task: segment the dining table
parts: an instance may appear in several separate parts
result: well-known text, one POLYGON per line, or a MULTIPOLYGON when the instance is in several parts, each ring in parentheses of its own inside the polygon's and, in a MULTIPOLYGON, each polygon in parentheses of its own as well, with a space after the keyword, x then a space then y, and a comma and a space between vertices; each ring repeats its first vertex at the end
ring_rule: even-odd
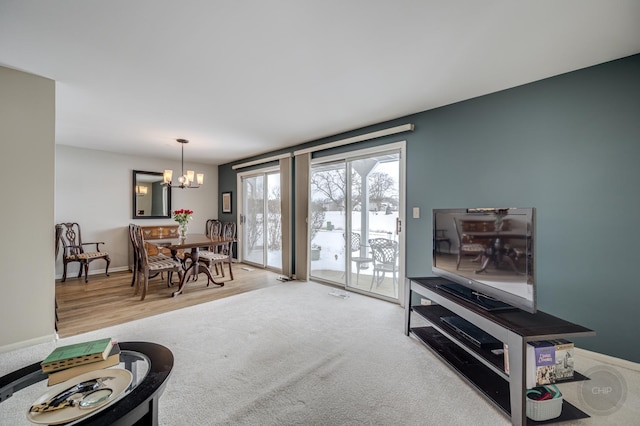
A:
POLYGON ((475 243, 479 240, 485 241, 485 251, 476 258, 481 262, 481 267, 475 273, 486 272, 488 265, 493 264, 497 269, 505 263, 516 275, 523 275, 524 273, 519 271, 514 261, 518 254, 515 250, 509 248, 510 244, 510 240, 526 240, 526 245, 529 246, 531 242, 531 236, 522 232, 510 231, 465 231, 462 236, 471 237, 475 243))
MULTIPOLYGON (((145 242, 160 248, 165 248, 170 250, 173 258, 179 260, 177 256, 179 250, 190 250, 191 257, 191 263, 188 267, 184 261, 183 264, 185 268, 184 273, 180 281, 178 289, 171 295, 175 297, 182 293, 187 282, 190 276, 196 277, 201 272, 198 261, 200 248, 208 249, 235 242, 235 238, 229 238, 222 236, 211 236, 204 234, 187 234, 186 237, 168 239, 150 240, 145 242)), ((204 267, 202 270, 207 276, 211 282, 221 287, 224 286, 224 282, 216 281, 209 268, 204 267)))

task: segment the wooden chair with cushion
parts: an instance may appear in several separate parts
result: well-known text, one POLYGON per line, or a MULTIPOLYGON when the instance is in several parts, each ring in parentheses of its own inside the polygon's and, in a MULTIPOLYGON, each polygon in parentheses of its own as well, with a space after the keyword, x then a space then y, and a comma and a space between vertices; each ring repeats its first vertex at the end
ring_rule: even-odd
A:
POLYGON ((63 223, 55 225, 56 251, 56 258, 57 256, 59 243, 63 246, 62 258, 63 264, 63 273, 62 282, 66 282, 67 270, 67 264, 73 262, 78 262, 80 265, 78 275, 79 279, 82 275, 83 269, 85 276, 85 283, 88 282, 88 276, 89 264, 96 259, 104 259, 106 263, 105 275, 109 276, 108 272, 108 268, 110 264, 109 252, 100 251, 100 245, 105 242, 94 242, 86 243, 82 242, 80 226, 78 223, 63 223), (86 251, 84 246, 95 246, 95 251, 86 251))
POLYGON ((473 238, 468 236, 461 232, 460 226, 455 219, 453 221, 455 230, 458 237, 459 248, 457 257, 456 270, 458 270, 461 262, 462 256, 469 255, 475 256, 475 260, 480 260, 484 254, 487 247, 483 244, 473 242, 473 238))
MULTIPOLYGON (((226 239, 230 239, 235 240, 237 230, 237 226, 235 222, 227 222, 223 224, 222 234, 226 239)), ((221 248, 226 249, 232 256, 233 243, 228 243, 221 248)))
POLYGON ((167 286, 170 286, 173 272, 177 272, 181 280, 182 278, 182 264, 177 260, 167 257, 151 261, 144 243, 144 239, 142 231, 139 226, 133 226, 133 232, 135 248, 138 258, 138 265, 136 285, 134 295, 137 295, 142 286, 141 300, 145 299, 148 289, 148 285, 149 279, 155 276, 159 273, 167 272, 167 286), (140 284, 143 279, 143 285, 140 284))
MULTIPOLYGON (((225 275, 224 270, 224 264, 227 263, 231 280, 233 280, 232 261, 232 242, 228 242, 209 249, 200 251, 199 256, 199 261, 210 270, 214 268, 216 274, 218 274, 218 264, 220 267, 220 272, 224 278, 225 275)), ((236 226, 235 222, 227 222, 222 227, 222 231, 221 235, 229 239, 235 239, 236 233, 236 226)), ((214 231, 216 233, 215 227, 211 227, 212 236, 214 231)))
POLYGON ((206 221, 205 228, 205 234, 208 235, 220 235, 222 231, 222 223, 220 220, 216 219, 209 219, 206 221), (212 228, 212 226, 216 228, 212 231, 211 226, 212 228))
MULTIPOLYGON (((136 281, 139 269, 139 255, 137 245, 135 239, 135 232, 137 232, 140 227, 134 224, 129 224, 129 232, 130 242, 132 246, 133 260, 133 275, 132 279, 131 286, 134 286, 136 281)), ((172 258, 168 255, 160 252, 152 255, 147 251, 149 261, 152 262, 169 259, 172 258)), ((151 277, 155 277, 156 273, 151 277)))
MULTIPOLYGON (((223 223, 216 219, 208 219, 205 226, 206 230, 206 235, 209 235, 210 237, 222 235, 223 223)), ((200 259, 203 253, 207 253, 209 252, 218 253, 220 250, 218 246, 210 246, 205 249, 199 252, 200 259)), ((191 253, 185 252, 183 255, 183 259, 185 262, 191 259, 191 253)), ((216 276, 218 273, 217 264, 214 264, 216 276)), ((209 267, 206 261, 202 261, 209 267)), ((197 280, 198 276, 195 276, 194 280, 197 280)))

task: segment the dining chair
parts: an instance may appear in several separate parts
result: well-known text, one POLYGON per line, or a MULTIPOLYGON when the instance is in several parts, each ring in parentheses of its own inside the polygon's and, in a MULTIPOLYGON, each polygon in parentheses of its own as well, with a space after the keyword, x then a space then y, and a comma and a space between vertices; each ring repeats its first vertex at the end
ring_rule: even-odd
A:
POLYGON ((108 252, 100 251, 100 245, 105 242, 82 242, 80 225, 74 222, 72 223, 61 223, 55 225, 56 253, 56 259, 59 251, 59 245, 62 244, 63 250, 62 256, 63 266, 63 273, 62 282, 66 281, 68 263, 74 262, 78 262, 80 266, 78 274, 79 279, 82 275, 83 269, 85 276, 85 283, 88 283, 88 276, 89 264, 96 259, 104 259, 106 263, 105 275, 109 276, 108 270, 110 263, 110 257, 108 252), (95 246, 95 251, 86 251, 84 246, 95 246))
POLYGON ((145 299, 148 289, 148 285, 149 279, 155 276, 159 273, 167 272, 167 286, 171 286, 171 281, 173 272, 177 272, 181 281, 183 275, 181 262, 172 258, 159 259, 151 261, 144 243, 144 237, 140 226, 134 226, 133 231, 135 244, 138 257, 138 264, 137 277, 134 295, 137 295, 142 286, 141 300, 145 299), (143 284, 141 287, 141 280, 143 280, 143 284))
POLYGON ((356 283, 360 282, 359 281, 359 276, 360 270, 362 266, 373 262, 373 258, 365 256, 361 256, 363 247, 361 243, 361 234, 354 232, 350 232, 350 240, 347 240, 345 233, 343 236, 350 245, 349 249, 352 254, 349 256, 350 260, 356 264, 357 276, 356 283), (357 253, 357 255, 353 257, 353 253, 357 253))
MULTIPOLYGON (((216 263, 220 265, 222 277, 225 277, 223 264, 227 262, 231 279, 233 281, 232 261, 233 253, 233 243, 232 241, 217 246, 218 253, 224 255, 221 261, 216 263)), ((229 240, 235 240, 237 230, 237 226, 235 222, 226 222, 222 225, 221 236, 229 240)), ((216 267, 216 273, 217 271, 217 265, 216 267)))
POLYGON ((220 235, 222 230, 222 223, 220 220, 216 219, 209 219, 206 221, 205 228, 205 234, 208 235, 220 235), (211 227, 215 227, 215 229, 212 233, 211 227))
POLYGON ((441 253, 441 244, 446 243, 448 248, 447 251, 449 254, 451 251, 451 239, 446 236, 446 229, 436 229, 434 232, 434 242, 433 246, 437 253, 441 253))
POLYGON ((376 283, 376 287, 380 285, 384 279, 387 272, 391 273, 393 282, 394 294, 397 294, 397 275, 398 267, 397 263, 398 255, 398 242, 393 240, 384 238, 376 238, 368 240, 373 258, 373 274, 370 291, 373 289, 374 282, 376 283))
POLYGON ((460 226, 455 218, 453 220, 454 226, 458 239, 459 248, 458 250, 456 266, 456 270, 458 270, 461 262, 462 256, 469 255, 475 256, 477 260, 480 260, 484 255, 487 247, 483 244, 473 242, 473 238, 461 232, 460 226))
MULTIPOLYGON (((220 273, 224 278, 225 274, 224 269, 224 264, 227 263, 231 280, 233 280, 232 261, 232 242, 228 242, 223 244, 218 245, 212 249, 199 251, 199 261, 211 271, 213 269, 217 276, 218 272, 218 264, 220 267, 220 273)), ((227 239, 235 239, 237 227, 235 222, 226 222, 222 227, 221 235, 227 239)), ((211 227, 212 236, 215 231, 215 227, 211 227)))
MULTIPOLYGON (((139 269, 139 259, 138 246, 136 242, 135 233, 139 227, 139 225, 129 224, 129 234, 130 242, 132 246, 133 260, 133 266, 132 270, 133 274, 131 285, 133 287, 136 281, 139 269)), ((164 260, 172 258, 171 257, 161 252, 157 252, 156 254, 150 255, 148 251, 147 252, 149 261, 154 262, 164 260)), ((151 278, 155 277, 157 273, 149 277, 151 278)))
MULTIPOLYGON (((236 236, 237 228, 237 226, 235 222, 225 222, 223 226, 222 233, 222 234, 226 239, 230 239, 235 240, 236 236)), ((226 246, 227 250, 231 251, 232 249, 232 243, 227 243, 226 246)))
MULTIPOLYGON (((209 235, 211 237, 218 237, 222 235, 223 223, 216 219, 208 219, 205 226, 206 230, 206 235, 209 235)), ((208 246, 206 249, 199 252, 199 256, 202 256, 202 253, 212 252, 217 253, 219 252, 219 246, 208 246)), ((182 256, 183 262, 187 263, 186 262, 191 260, 191 252, 184 252, 182 256)), ((218 274, 217 264, 215 264, 215 273, 218 274)), ((192 279, 197 280, 198 276, 197 275, 192 279)))
POLYGON ((59 319, 58 310, 58 306, 57 297, 54 297, 54 328, 57 333, 59 331, 58 326, 59 319))
POLYGON ((229 254, 227 259, 230 275, 233 280, 232 266, 233 252, 233 245, 236 238, 237 230, 237 226, 235 222, 226 222, 223 226, 222 234, 226 239, 233 240, 219 247, 224 254, 229 254))

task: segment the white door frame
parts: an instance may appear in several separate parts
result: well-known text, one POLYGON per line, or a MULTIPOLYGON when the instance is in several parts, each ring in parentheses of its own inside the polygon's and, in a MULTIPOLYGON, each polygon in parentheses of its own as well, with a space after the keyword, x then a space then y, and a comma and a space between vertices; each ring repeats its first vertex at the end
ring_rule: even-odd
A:
MULTIPOLYGON (((243 201, 243 178, 248 177, 261 175, 265 175, 265 186, 266 184, 266 175, 275 172, 280 172, 280 166, 272 166, 258 169, 254 169, 250 171, 240 172, 237 175, 237 215, 236 219, 238 224, 237 231, 237 238, 238 242, 237 253, 238 262, 243 262, 243 241, 244 225, 243 214, 244 210, 243 201)), ((266 258, 266 253, 263 253, 263 259, 267 259, 266 258)), ((267 268, 266 260, 263 267, 267 268)), ((266 233, 262 236, 266 239, 266 233)), ((265 222, 265 227, 266 225, 266 219, 265 222)))
MULTIPOLYGON (((379 298, 400 303, 401 305, 404 303, 405 283, 405 264, 406 262, 405 243, 406 203, 406 141, 399 141, 368 148, 358 149, 342 153, 315 159, 311 159, 310 166, 327 162, 334 162, 342 160, 347 161, 352 158, 378 154, 390 151, 400 151, 399 168, 399 195, 398 218, 400 222, 398 236, 398 241, 400 249, 399 260, 398 293, 398 300, 377 295, 373 293, 367 293, 379 298)), ((307 240, 307 248, 311 242, 307 240)), ((310 228, 307 235, 311 235, 310 228)), ((309 257, 308 262, 311 262, 309 257)), ((311 270, 309 265, 309 271, 311 270)))

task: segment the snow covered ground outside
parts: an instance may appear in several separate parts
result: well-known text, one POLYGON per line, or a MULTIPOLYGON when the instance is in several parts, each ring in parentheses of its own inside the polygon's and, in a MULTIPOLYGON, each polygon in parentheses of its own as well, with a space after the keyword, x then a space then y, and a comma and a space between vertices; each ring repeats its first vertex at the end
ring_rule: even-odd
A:
MULTIPOLYGON (((321 247, 319 260, 311 260, 311 271, 320 270, 344 271, 345 267, 345 241, 343 236, 344 232, 345 217, 343 212, 335 211, 327 211, 325 217, 325 224, 317 233, 312 241, 312 245, 317 245, 321 247), (329 221, 335 228, 331 230, 327 230, 326 225, 329 221)), ((369 212, 369 228, 370 230, 368 238, 387 238, 397 240, 397 236, 395 231, 397 212, 387 215, 380 212, 369 212)), ((352 222, 354 225, 354 232, 362 233, 360 227, 360 212, 352 212, 352 222)), ((360 274, 371 274, 370 269, 369 271, 363 270, 360 274)), ((366 240, 361 242, 366 245, 366 240)))
MULTIPOLYGON (((320 246, 319 258, 315 259, 314 252, 310 254, 311 258, 310 273, 312 277, 323 279, 332 282, 344 284, 347 277, 345 273, 346 264, 345 241, 344 237, 345 219, 344 213, 339 211, 328 211, 321 229, 317 231, 312 241, 313 245, 320 246), (329 222, 331 226, 327 226, 329 222)), ((357 278, 355 263, 351 263, 351 270, 352 278, 350 287, 391 297, 397 297, 397 282, 394 283, 392 274, 386 274, 385 278, 376 285, 372 285, 372 264, 363 264, 357 278)), ((397 212, 393 212, 388 215, 381 212, 369 212, 369 233, 367 238, 386 238, 396 240, 398 239, 395 231, 397 212)), ((282 250, 271 250, 267 252, 268 260, 268 266, 280 269, 282 250)), ((249 255, 244 257, 245 261, 254 261, 261 264, 263 246, 256 246, 249 255)), ((354 232, 362 233, 360 228, 361 218, 361 212, 353 212, 352 222, 354 226, 354 232)), ((366 247, 363 256, 371 257, 370 251, 366 247)), ((367 244, 363 235, 362 244, 367 244)), ((359 256, 357 252, 352 256, 359 256)))

